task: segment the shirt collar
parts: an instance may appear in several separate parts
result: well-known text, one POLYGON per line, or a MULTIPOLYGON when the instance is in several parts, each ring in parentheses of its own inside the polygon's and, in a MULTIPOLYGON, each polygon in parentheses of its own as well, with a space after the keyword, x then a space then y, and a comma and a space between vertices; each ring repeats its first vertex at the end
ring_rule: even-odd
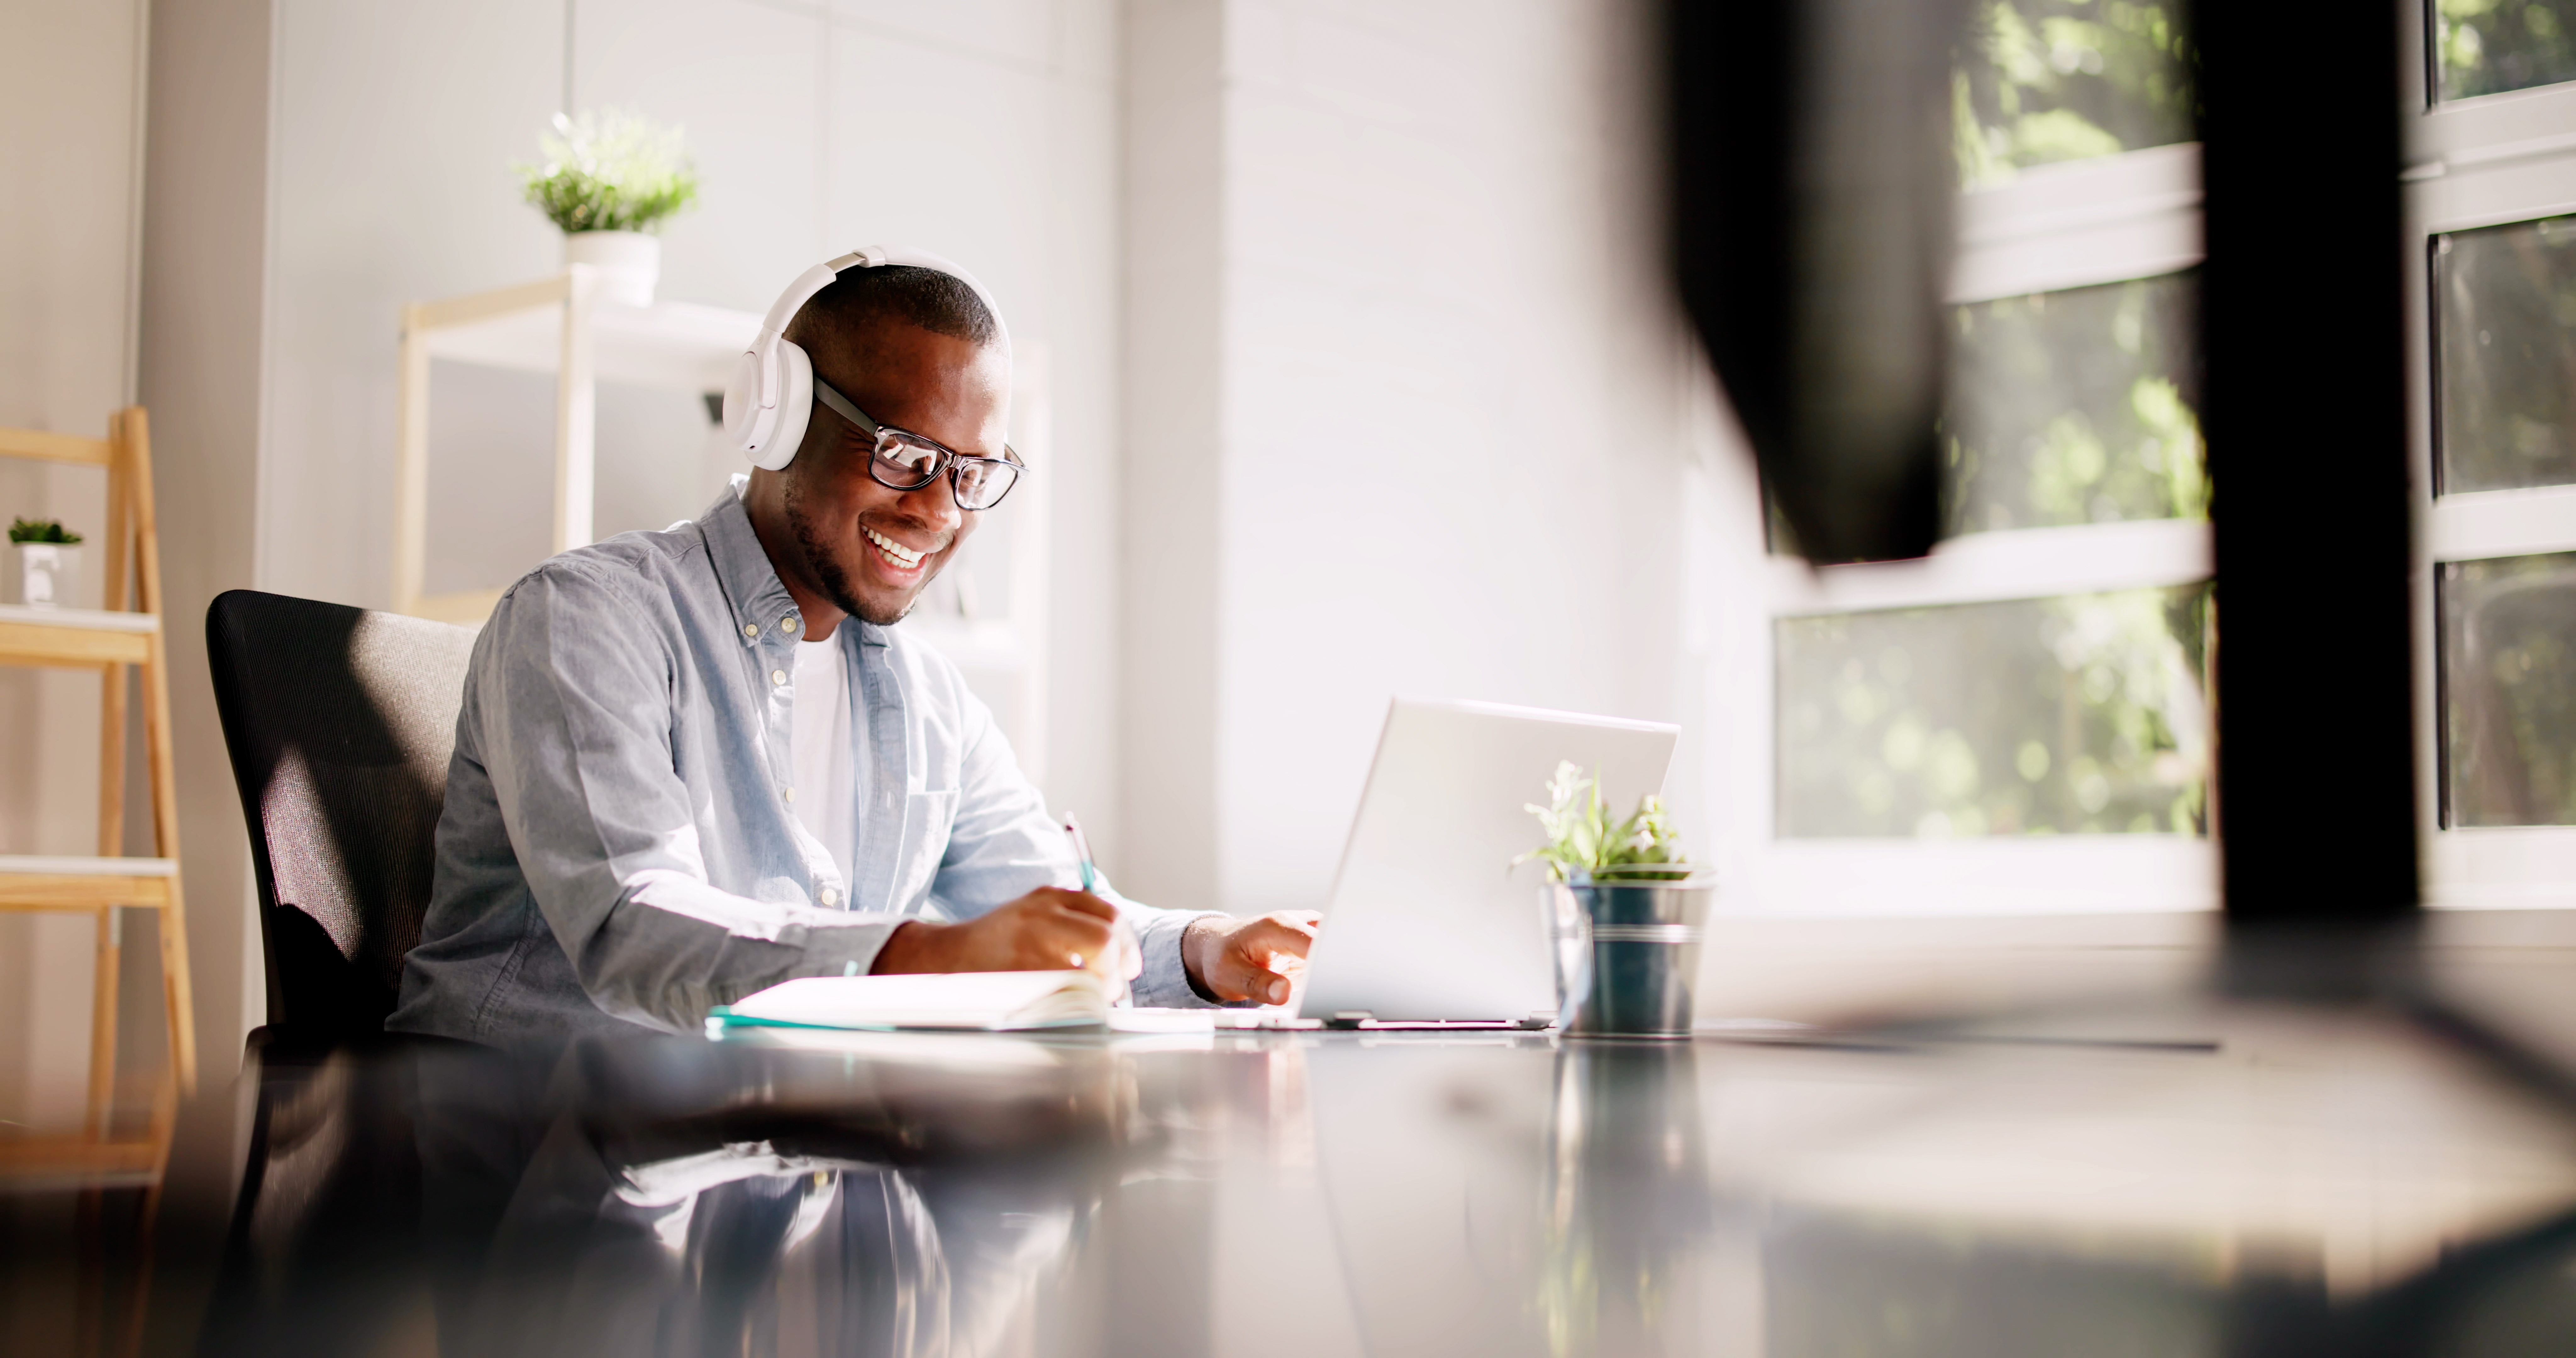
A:
MULTIPOLYGON (((746 647, 771 638, 802 640, 801 611, 781 581, 751 525, 743 500, 748 477, 737 473, 726 490, 698 521, 719 583, 734 609, 735 634, 746 647), (781 625, 791 618, 799 624, 793 631, 781 625)), ((883 629, 852 616, 842 625, 857 627, 860 645, 882 647, 888 643, 883 629)))

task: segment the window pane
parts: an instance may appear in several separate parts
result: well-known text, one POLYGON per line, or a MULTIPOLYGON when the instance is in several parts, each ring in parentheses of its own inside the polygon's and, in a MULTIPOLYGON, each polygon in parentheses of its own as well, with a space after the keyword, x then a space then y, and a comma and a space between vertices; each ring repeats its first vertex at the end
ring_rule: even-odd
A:
POLYGON ((2195 140, 2191 71, 2193 61, 2181 25, 2183 6, 2176 0, 2140 4, 2121 0, 1976 0, 1954 76, 1954 117, 1962 183, 1969 188, 2010 179, 2018 169, 2195 140))
POLYGON ((2138 519, 2204 517, 2207 498, 2197 408, 2200 402, 2196 345, 2197 273, 1969 304, 1955 309, 1958 341, 1945 441, 1950 464, 1944 515, 1948 534, 2138 519))
POLYGON ((1784 837, 1942 837, 2066 833, 2205 833, 2209 734, 2205 674, 2210 587, 2196 585, 2036 600, 1783 619, 1778 624, 1779 833, 1784 837))
POLYGON ((2576 0, 2436 0, 2437 97, 2449 100, 2576 79, 2576 0))
POLYGON ((2438 306, 2437 390, 2440 490, 2449 493, 2576 483, 2576 217, 2563 217, 2455 233, 2436 238, 2434 265, 2438 306))
POLYGON ((2446 823, 2459 826, 2576 825, 2576 552, 2443 564, 2439 583, 2446 823))

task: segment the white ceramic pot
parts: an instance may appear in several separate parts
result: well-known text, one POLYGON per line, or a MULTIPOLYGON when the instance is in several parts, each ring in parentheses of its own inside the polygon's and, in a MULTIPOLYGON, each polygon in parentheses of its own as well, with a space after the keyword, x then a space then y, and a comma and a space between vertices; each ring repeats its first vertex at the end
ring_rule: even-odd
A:
POLYGON ((601 276, 601 299, 628 306, 645 307, 652 305, 659 272, 661 249, 658 237, 635 231, 589 231, 565 235, 566 263, 591 265, 601 276))
POLYGON ((17 562, 16 602, 35 607, 69 607, 77 594, 80 580, 81 548, 76 545, 49 543, 20 543, 14 545, 17 562))

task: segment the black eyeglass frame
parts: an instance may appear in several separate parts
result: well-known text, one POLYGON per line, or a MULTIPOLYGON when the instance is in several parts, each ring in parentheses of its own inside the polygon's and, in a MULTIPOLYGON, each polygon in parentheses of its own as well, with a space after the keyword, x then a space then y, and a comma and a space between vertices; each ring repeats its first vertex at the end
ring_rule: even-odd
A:
POLYGON ((890 434, 937 453, 939 460, 917 480, 907 485, 888 479, 872 446, 867 466, 872 480, 888 488, 906 492, 923 488, 944 475, 951 477, 951 492, 962 512, 981 512, 997 507, 1029 468, 1006 442, 1003 458, 990 458, 960 453, 930 438, 908 430, 881 424, 816 375, 810 381, 815 399, 861 430, 875 443, 890 434), (969 508, 958 495, 957 474, 965 463, 980 463, 1008 469, 1011 477, 989 503, 969 508))

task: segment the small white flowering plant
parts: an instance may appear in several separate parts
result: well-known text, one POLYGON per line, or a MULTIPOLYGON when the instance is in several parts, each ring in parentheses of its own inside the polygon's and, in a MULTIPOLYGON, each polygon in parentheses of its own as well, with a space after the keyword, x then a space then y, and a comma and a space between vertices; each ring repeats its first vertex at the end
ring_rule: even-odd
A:
POLYGON ((1586 778, 1574 763, 1562 761, 1548 785, 1550 804, 1525 806, 1539 821, 1548 838, 1544 844, 1512 861, 1514 866, 1534 859, 1547 863, 1550 881, 1583 885, 1598 881, 1675 880, 1689 876, 1690 868, 1680 851, 1668 811, 1654 794, 1642 797, 1634 814, 1615 823, 1602 798, 1597 778, 1586 778))
POLYGON ((695 200, 701 183, 678 128, 665 128, 633 113, 613 109, 554 118, 554 133, 542 138, 543 163, 517 165, 525 198, 567 234, 594 231, 651 231, 695 200))

